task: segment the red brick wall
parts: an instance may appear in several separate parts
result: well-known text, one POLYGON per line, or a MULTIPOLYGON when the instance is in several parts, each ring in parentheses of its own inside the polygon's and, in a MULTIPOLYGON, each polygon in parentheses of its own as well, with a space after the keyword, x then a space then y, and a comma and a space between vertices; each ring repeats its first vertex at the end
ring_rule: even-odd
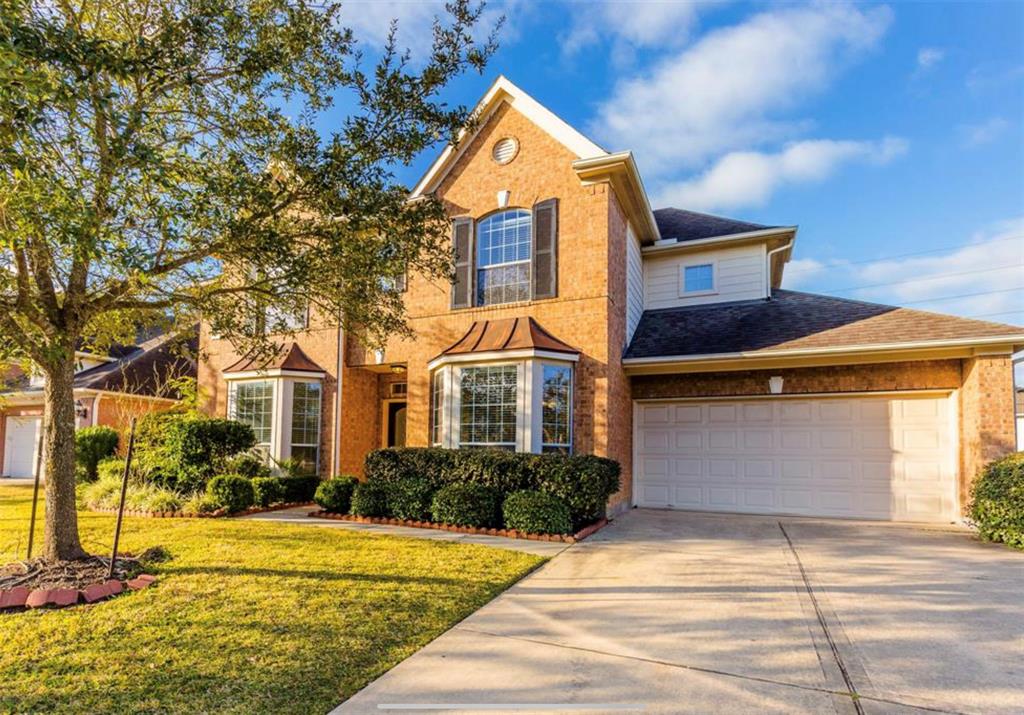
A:
POLYGON ((961 454, 961 503, 968 506, 971 486, 987 462, 1001 457, 1015 450, 1014 398, 1012 365, 1009 355, 966 359, 962 361, 963 382, 959 397, 961 454))

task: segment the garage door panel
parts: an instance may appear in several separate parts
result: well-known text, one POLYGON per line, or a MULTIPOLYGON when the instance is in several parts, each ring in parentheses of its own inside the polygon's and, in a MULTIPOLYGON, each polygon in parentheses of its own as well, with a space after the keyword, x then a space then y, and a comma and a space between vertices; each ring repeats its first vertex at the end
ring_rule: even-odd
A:
POLYGON ((910 520, 948 521, 956 517, 956 472, 949 397, 888 396, 852 398, 778 399, 664 403, 651 412, 641 405, 638 422, 638 504, 696 509, 910 520))

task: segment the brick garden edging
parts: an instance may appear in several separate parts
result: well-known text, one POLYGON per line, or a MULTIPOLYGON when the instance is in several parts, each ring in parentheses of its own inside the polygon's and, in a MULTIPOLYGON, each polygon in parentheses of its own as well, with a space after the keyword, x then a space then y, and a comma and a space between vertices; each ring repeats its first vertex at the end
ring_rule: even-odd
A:
MULTIPOLYGON (((192 514, 181 512, 152 512, 140 510, 125 510, 124 516, 151 518, 202 518, 239 517, 257 513, 270 512, 304 506, 310 506, 313 502, 305 501, 303 502, 291 502, 278 504, 268 507, 251 507, 238 512, 228 513, 223 509, 219 509, 212 512, 196 514, 192 514)), ((90 511, 98 513, 117 513, 117 508, 104 509, 90 508, 90 511)))
POLYGON ((606 525, 609 521, 604 518, 571 535, 526 533, 511 529, 503 529, 472 527, 467 527, 423 521, 403 520, 385 517, 367 517, 333 513, 322 510, 309 512, 310 517, 330 519, 355 523, 389 525, 438 530, 476 535, 485 535, 528 540, 569 543, 575 543, 588 537, 606 525))
POLYGON ((148 574, 140 574, 134 578, 123 581, 114 579, 90 585, 83 589, 30 589, 24 586, 18 586, 11 589, 0 591, 0 611, 7 611, 17 609, 35 609, 48 606, 61 608, 76 605, 80 603, 91 604, 119 595, 126 589, 133 590, 141 590, 151 585, 156 581, 156 577, 148 574))

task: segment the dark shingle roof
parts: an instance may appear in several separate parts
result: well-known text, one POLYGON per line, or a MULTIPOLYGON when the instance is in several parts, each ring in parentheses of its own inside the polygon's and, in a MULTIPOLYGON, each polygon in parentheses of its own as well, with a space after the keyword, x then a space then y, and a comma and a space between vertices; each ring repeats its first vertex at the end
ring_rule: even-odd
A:
POLYGON ((707 214, 672 208, 662 208, 653 211, 661 239, 674 239, 678 241, 685 241, 744 233, 776 227, 758 224, 707 214))
POLYGON ((772 300, 747 301, 645 311, 625 355, 629 358, 693 355, 868 345, 1014 335, 1024 335, 1021 327, 833 297, 786 290, 774 290, 772 300))
POLYGON ((198 329, 185 335, 164 334, 143 342, 132 350, 126 350, 126 356, 112 362, 103 364, 78 373, 75 377, 73 385, 75 389, 89 389, 178 399, 179 395, 168 382, 176 378, 197 376, 197 366, 195 358, 198 348, 198 329))

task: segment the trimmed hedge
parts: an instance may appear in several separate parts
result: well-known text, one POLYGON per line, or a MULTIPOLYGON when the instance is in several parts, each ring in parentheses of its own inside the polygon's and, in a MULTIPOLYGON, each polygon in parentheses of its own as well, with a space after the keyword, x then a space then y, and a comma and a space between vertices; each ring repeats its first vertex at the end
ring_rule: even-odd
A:
POLYGON ((399 519, 416 521, 429 520, 430 516, 432 498, 434 490, 427 479, 416 477, 411 477, 404 480, 387 484, 385 488, 387 509, 390 515, 399 519))
POLYGON ((381 485, 376 483, 362 482, 355 487, 351 500, 351 513, 356 516, 373 517, 382 517, 388 515, 387 500, 387 490, 381 485))
POLYGON ((109 426, 93 426, 80 429, 75 432, 76 461, 82 472, 83 481, 94 482, 98 477, 97 466, 100 461, 113 456, 116 452, 119 440, 118 432, 109 426))
POLYGON ((283 501, 299 503, 305 503, 313 501, 317 489, 321 482, 320 478, 316 475, 309 475, 305 476, 285 476, 279 479, 285 491, 283 501))
POLYGON ((241 511, 254 505, 254 493, 253 486, 250 480, 240 475, 234 474, 224 474, 212 478, 208 483, 206 489, 207 495, 221 507, 232 513, 241 511))
MULTIPOLYGON (((537 490, 559 497, 569 507, 572 526, 577 529, 604 517, 607 501, 620 487, 620 465, 613 460, 590 455, 532 454, 493 450, 457 450, 438 448, 401 448, 372 451, 366 459, 365 468, 368 483, 382 484, 389 492, 413 489, 404 485, 411 480, 428 486, 416 486, 416 490, 429 489, 432 493, 450 484, 460 483, 477 484, 494 488, 503 497, 520 490, 537 490)), ((391 510, 390 516, 418 519, 423 517, 403 517, 391 510)), ((389 509, 393 500, 389 495, 389 509)))
POLYGON ((440 489, 433 496, 431 514, 434 522, 461 526, 484 527, 495 527, 501 525, 501 496, 496 488, 481 484, 466 483, 464 484, 451 484, 440 489))
POLYGON ((531 490, 521 490, 513 493, 506 498, 502 507, 502 511, 506 528, 529 533, 554 534, 568 534, 572 532, 572 526, 569 506, 556 496, 549 493, 531 490))
POLYGON ((1007 544, 1016 548, 1024 549, 1024 452, 1017 452, 987 465, 983 473, 973 486, 970 514, 982 538, 1007 544))
POLYGON ((347 514, 350 509, 353 492, 359 481, 353 476, 341 475, 320 483, 315 492, 315 502, 326 511, 339 514, 347 514))
POLYGON ((255 477, 251 479, 254 496, 254 505, 262 507, 268 507, 273 504, 285 501, 285 490, 280 478, 270 477, 255 477))

